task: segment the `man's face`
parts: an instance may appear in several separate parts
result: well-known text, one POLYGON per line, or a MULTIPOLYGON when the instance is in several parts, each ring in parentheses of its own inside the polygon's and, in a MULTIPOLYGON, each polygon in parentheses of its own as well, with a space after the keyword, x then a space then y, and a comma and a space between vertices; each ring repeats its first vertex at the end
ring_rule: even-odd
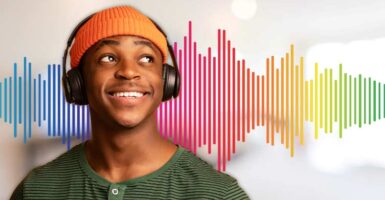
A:
POLYGON ((90 48, 84 56, 83 72, 87 96, 89 104, 92 110, 104 121, 129 128, 135 127, 144 120, 149 118, 154 112, 161 102, 163 93, 162 64, 162 57, 158 48, 148 40, 139 37, 131 36, 116 36, 107 38, 101 40, 90 48))

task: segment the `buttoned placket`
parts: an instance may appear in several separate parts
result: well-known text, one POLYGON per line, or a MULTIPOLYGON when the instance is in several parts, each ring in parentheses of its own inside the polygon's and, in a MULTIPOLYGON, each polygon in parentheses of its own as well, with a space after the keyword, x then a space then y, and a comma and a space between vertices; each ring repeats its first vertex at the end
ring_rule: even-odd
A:
POLYGON ((115 184, 111 184, 109 188, 108 199, 109 200, 123 200, 125 189, 126 187, 121 185, 115 184))

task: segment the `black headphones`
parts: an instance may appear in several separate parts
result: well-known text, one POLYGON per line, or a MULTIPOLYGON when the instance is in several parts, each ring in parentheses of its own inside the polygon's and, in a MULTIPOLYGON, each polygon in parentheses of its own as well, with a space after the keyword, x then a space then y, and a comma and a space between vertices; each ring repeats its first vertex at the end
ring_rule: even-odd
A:
MULTIPOLYGON (((94 14, 92 14, 80 22, 75 28, 68 39, 66 49, 65 49, 62 63, 63 73, 62 82, 63 84, 65 97, 68 103, 73 103, 79 105, 84 105, 88 104, 83 77, 81 72, 79 66, 71 69, 66 73, 66 65, 67 61, 68 51, 74 39, 76 34, 79 30, 94 14)), ((164 81, 164 84, 162 101, 166 101, 172 98, 172 97, 176 98, 179 94, 180 82, 180 76, 177 64, 173 50, 167 39, 167 35, 165 33, 154 21, 150 19, 160 32, 165 36, 167 44, 168 51, 171 57, 173 66, 167 64, 163 64, 163 73, 162 77, 164 81)))

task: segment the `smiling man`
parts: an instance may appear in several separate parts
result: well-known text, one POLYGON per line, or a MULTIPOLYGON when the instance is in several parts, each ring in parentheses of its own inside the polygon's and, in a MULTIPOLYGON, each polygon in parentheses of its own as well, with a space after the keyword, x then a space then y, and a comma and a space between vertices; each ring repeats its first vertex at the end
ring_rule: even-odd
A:
MULTIPOLYGON (((19 185, 10 199, 174 199, 248 199, 247 195, 239 186, 236 179, 224 173, 218 172, 210 165, 182 147, 162 138, 157 128, 156 109, 162 101, 171 98, 165 96, 165 79, 167 75, 164 71, 169 49, 165 35, 150 19, 132 7, 124 6, 119 6, 100 11, 80 25, 78 29, 70 51, 72 69, 79 73, 80 94, 75 95, 73 91, 68 91, 68 100, 80 104, 89 104, 91 117, 92 131, 92 138, 88 141, 74 147, 54 160, 40 167, 33 169, 19 185), (76 100, 77 96, 85 95, 81 101, 76 100)), ((174 91, 174 97, 179 93, 174 91)))

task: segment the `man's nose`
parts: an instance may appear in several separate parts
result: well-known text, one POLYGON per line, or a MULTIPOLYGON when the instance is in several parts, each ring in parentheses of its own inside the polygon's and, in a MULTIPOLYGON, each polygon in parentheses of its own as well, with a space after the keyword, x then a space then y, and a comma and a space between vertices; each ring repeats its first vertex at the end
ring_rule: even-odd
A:
POLYGON ((127 59, 123 59, 119 64, 118 69, 115 74, 116 78, 121 79, 125 79, 129 80, 132 79, 136 79, 140 78, 139 69, 139 67, 137 63, 132 60, 127 59))

